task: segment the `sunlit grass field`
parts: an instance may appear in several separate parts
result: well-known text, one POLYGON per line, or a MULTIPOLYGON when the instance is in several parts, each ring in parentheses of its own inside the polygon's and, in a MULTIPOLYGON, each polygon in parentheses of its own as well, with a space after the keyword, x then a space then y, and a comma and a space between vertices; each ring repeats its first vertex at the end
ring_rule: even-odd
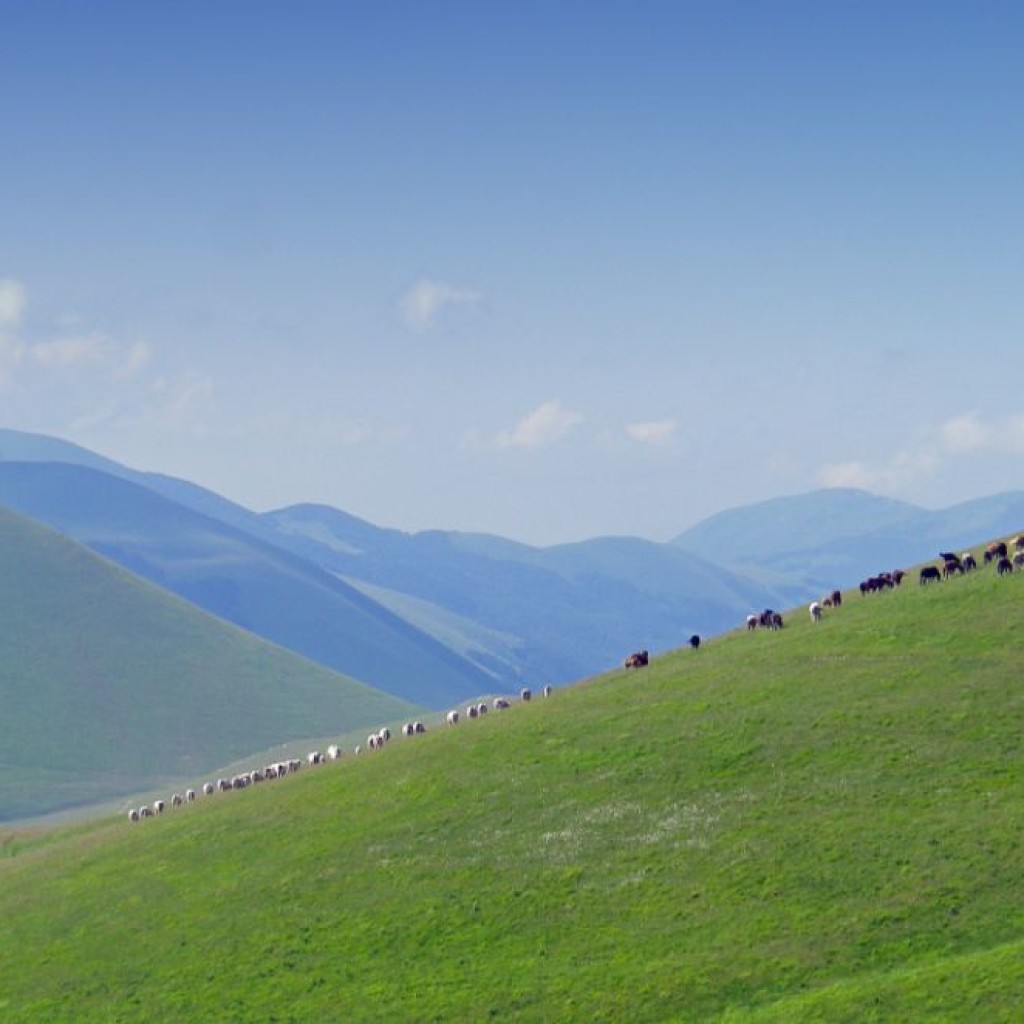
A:
POLYGON ((238 793, 219 795, 134 826, 121 817, 56 832, 0 831, 0 1021, 626 1021, 1017 1021, 1024 1013, 1024 678, 1021 648, 1024 572, 1000 579, 986 566, 971 575, 921 587, 912 573, 900 589, 864 597, 853 591, 815 626, 804 609, 790 610, 783 631, 737 631, 653 660, 648 669, 613 671, 540 699, 367 753, 238 793))

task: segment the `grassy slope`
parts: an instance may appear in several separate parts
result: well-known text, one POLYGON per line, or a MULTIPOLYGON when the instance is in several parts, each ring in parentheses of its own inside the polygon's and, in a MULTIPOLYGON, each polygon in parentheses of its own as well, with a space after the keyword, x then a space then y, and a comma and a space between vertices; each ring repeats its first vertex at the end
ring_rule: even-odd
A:
POLYGON ((1024 575, 999 580, 988 570, 968 578, 849 600, 815 628, 801 611, 780 634, 739 632, 654 661, 648 669, 610 674, 514 709, 263 787, 210 800, 138 827, 119 820, 53 834, 0 836, 9 857, 0 863, 0 1013, 5 1021, 305 1021, 321 1019, 437 1021, 767 1021, 1016 1020, 1024 997, 1023 790, 1020 777, 1024 712, 1018 651, 1024 575))
POLYGON ((0 820, 27 816, 140 790, 167 780, 189 778, 258 749, 286 740, 371 725, 408 713, 408 705, 212 618, 127 573, 46 528, 0 508, 0 820))

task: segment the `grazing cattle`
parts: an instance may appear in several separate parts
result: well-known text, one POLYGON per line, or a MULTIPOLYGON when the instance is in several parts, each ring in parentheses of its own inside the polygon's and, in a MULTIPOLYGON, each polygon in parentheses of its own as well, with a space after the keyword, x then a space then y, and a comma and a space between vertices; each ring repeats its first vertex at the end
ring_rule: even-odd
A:
POLYGON ((546 684, 543 688, 543 695, 545 698, 551 696, 553 691, 551 684, 546 684))
POLYGON ((758 623, 758 616, 755 614, 749 614, 746 618, 746 628, 749 630, 756 630, 758 623))
POLYGON ((414 723, 414 730, 416 734, 421 734, 426 732, 426 728, 423 722, 418 721, 414 723))
POLYGON ((945 559, 942 572, 945 579, 957 574, 962 574, 964 570, 961 562, 959 558, 955 556, 952 559, 945 559))
POLYGON ((158 814, 162 814, 165 808, 165 802, 161 799, 157 799, 159 800, 154 801, 153 806, 154 811, 158 814))
POLYGON ((176 792, 172 795, 171 802, 172 807, 179 807, 183 805, 184 799, 182 794, 176 792))
POLYGON ((471 704, 466 707, 466 716, 471 719, 474 719, 478 717, 478 708, 476 704, 471 704))
POLYGON ((1013 565, 1009 558, 1005 556, 1001 556, 998 561, 996 568, 997 574, 1001 576, 1013 572, 1013 565))
POLYGON ((984 555, 984 561, 986 565, 992 561, 999 558, 1005 558, 1008 553, 1007 544, 1001 541, 989 545, 986 549, 984 555))
POLYGON ((144 805, 139 808, 139 814, 140 818, 147 818, 153 816, 153 811, 148 805, 144 805))
POLYGON ((336 744, 330 744, 327 749, 327 756, 330 761, 338 760, 341 756, 341 748, 336 744))
POLYGON ((402 727, 402 731, 403 735, 410 736, 414 735, 415 729, 413 723, 405 723, 402 727))
POLYGON ((457 710, 450 710, 446 716, 446 721, 448 725, 453 726, 458 724, 459 720, 459 714, 457 710))
POLYGON ((977 562, 973 555, 969 552, 965 552, 961 557, 961 565, 964 571, 965 572, 969 572, 977 568, 977 562))
POLYGON ((1015 550, 1024 550, 1024 534, 1016 536, 1011 543, 1015 550))
POLYGON ((128 813, 129 820, 132 822, 138 822, 140 819, 140 814, 138 809, 132 808, 128 813))
POLYGON ((196 790, 190 788, 186 790, 185 797, 186 801, 190 803, 196 801, 196 790))
POLYGON ((688 642, 692 649, 695 650, 699 649, 701 641, 700 636, 696 634, 692 634, 688 642))
POLYGON ((476 706, 478 715, 485 715, 488 711, 488 707, 486 703, 481 701, 476 706))
POLYGON ((501 710, 510 708, 511 704, 507 698, 501 697, 495 697, 492 703, 494 709, 501 710))
POLYGON ((649 655, 647 650, 641 650, 631 654, 624 660, 624 668, 637 668, 645 666, 649 664, 649 655))
POLYGON ((822 605, 817 601, 812 601, 809 606, 809 611, 812 622, 816 623, 820 621, 822 616, 822 605))
POLYGON ((532 696, 532 691, 528 688, 522 688, 520 692, 520 699, 525 702, 531 701, 532 696))
POLYGON ((203 784, 202 790, 204 794, 208 796, 213 794, 215 791, 215 785, 211 782, 208 781, 203 784))
POLYGON ((1024 550, 1015 551, 1012 561, 1012 563, 1015 569, 1019 569, 1024 568, 1024 550))
POLYGON ((922 568, 919 574, 919 585, 923 585, 929 582, 934 581, 941 580, 941 575, 939 569, 935 566, 928 565, 922 568))
POLYGON ((840 607, 842 603, 842 592, 838 589, 834 589, 830 595, 832 604, 836 608, 840 607))
POLYGON ((308 753, 306 759, 307 764, 311 766, 319 765, 323 761, 323 756, 321 752, 317 750, 315 750, 308 753))

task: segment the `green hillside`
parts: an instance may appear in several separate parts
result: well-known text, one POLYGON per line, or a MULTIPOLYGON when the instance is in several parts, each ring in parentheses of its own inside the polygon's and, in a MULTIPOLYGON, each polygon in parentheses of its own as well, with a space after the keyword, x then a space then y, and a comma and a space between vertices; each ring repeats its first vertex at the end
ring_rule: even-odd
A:
POLYGON ((409 705, 299 657, 218 620, 148 584, 54 532, 0 507, 0 820, 19 818, 97 801, 187 779, 257 750, 291 739, 363 728, 407 714, 409 705))
POLYGON ((779 632, 741 630, 655 660, 646 670, 619 670, 498 713, 251 790, 217 797, 138 825, 119 818, 72 831, 0 834, 0 1017, 6 1021, 622 1021, 1017 1021, 1024 1001, 1024 783, 1024 704, 1018 657, 1024 574, 1000 578, 988 568, 969 576, 862 597, 854 594, 816 625, 798 608, 779 632))

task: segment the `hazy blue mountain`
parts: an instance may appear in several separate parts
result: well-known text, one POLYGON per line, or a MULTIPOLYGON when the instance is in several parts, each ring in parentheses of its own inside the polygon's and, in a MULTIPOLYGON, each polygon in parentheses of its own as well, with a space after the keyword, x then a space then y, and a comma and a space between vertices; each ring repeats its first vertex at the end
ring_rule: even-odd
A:
POLYGON ((599 671, 639 646, 655 651, 679 646, 694 632, 705 636, 735 626, 749 610, 770 604, 777 607, 804 596, 801 587, 757 582, 678 549, 633 538, 600 538, 578 544, 536 548, 488 535, 428 531, 414 535, 379 529, 339 511, 319 505, 298 505, 266 514, 264 519, 277 525, 283 543, 351 580, 378 587, 374 594, 400 614, 411 614, 401 601, 408 596, 505 635, 524 679, 562 681, 599 671))
POLYGON ((419 705, 435 707, 495 689, 494 678, 328 571, 220 521, 194 512, 130 481, 80 464, 0 462, 0 503, 51 526, 127 568, 220 617, 298 653, 419 705))
POLYGON ((338 735, 408 716, 410 705, 236 628, 128 572, 50 528, 0 506, 0 766, 0 820, 20 818, 181 783, 257 751, 313 736, 338 735))
POLYGON ((859 489, 821 489, 804 495, 778 498, 720 512, 704 520, 672 540, 673 545, 723 563, 759 562, 789 551, 811 550, 830 544, 839 538, 889 530, 916 520, 925 510, 911 504, 879 497, 859 489))
POLYGON ((961 550, 986 538, 1002 536, 1024 530, 1024 492, 1012 492, 963 503, 933 511, 849 489, 826 489, 799 496, 770 501, 714 515, 673 540, 673 545, 711 557, 724 564, 739 564, 748 572, 753 565, 786 577, 799 575, 816 589, 854 585, 866 576, 936 558, 941 550, 961 550))
POLYGON ((70 442, 51 437, 6 429, 0 429, 0 462, 35 462, 62 463, 95 469, 142 486, 192 510, 241 528, 258 535, 262 530, 257 514, 207 489, 188 481, 162 474, 135 470, 70 442))

